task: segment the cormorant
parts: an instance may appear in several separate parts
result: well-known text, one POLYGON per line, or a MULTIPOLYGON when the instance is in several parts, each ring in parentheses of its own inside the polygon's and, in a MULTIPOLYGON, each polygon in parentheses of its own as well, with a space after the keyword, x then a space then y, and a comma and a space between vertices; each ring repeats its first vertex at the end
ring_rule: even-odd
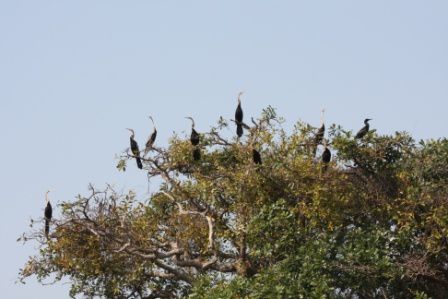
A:
POLYGON ((50 222, 52 218, 52 207, 48 197, 48 193, 51 191, 47 191, 46 194, 45 199, 46 197, 46 203, 47 203, 44 211, 45 223, 45 234, 48 238, 49 231, 49 228, 50 222))
POLYGON ((130 147, 132 152, 135 157, 137 164, 138 168, 141 169, 143 168, 142 162, 140 157, 140 153, 138 145, 134 138, 135 135, 134 130, 128 128, 127 131, 128 129, 131 133, 130 140, 130 147))
POLYGON ((201 158, 201 154, 200 149, 199 147, 195 147, 193 150, 193 157, 195 161, 199 161, 201 158))
POLYGON ((200 138, 199 140, 199 135, 195 129, 195 123, 193 119, 194 118, 189 117, 185 117, 192 121, 192 129, 190 138, 191 144, 195 146, 199 144, 200 138))
POLYGON ((243 128, 242 124, 243 120, 243 111, 241 107, 241 102, 240 98, 243 93, 244 92, 240 92, 238 96, 238 104, 237 108, 235 112, 235 120, 237 125, 237 129, 236 132, 238 137, 241 137, 243 134, 243 128))
POLYGON ((360 139, 362 138, 368 133, 369 129, 369 124, 368 122, 373 119, 365 119, 364 122, 364 127, 359 130, 355 137, 355 139, 360 139))
POLYGON ((324 136, 325 130, 324 118, 324 114, 325 110, 323 109, 321 113, 321 126, 318 130, 315 136, 315 141, 316 145, 321 144, 324 136))
POLYGON ((314 157, 316 154, 318 145, 321 144, 324 137, 325 132, 324 115, 325 109, 322 109, 321 114, 321 126, 318 130, 315 136, 314 144, 314 148, 313 155, 314 157))
POLYGON ((157 130, 152 117, 150 115, 149 117, 153 124, 153 131, 151 135, 146 143, 144 155, 145 155, 149 152, 153 145, 156 139, 157 135, 157 130))
POLYGON ((255 164, 259 164, 261 165, 262 163, 261 156, 259 152, 255 149, 252 149, 252 155, 253 161, 255 164))

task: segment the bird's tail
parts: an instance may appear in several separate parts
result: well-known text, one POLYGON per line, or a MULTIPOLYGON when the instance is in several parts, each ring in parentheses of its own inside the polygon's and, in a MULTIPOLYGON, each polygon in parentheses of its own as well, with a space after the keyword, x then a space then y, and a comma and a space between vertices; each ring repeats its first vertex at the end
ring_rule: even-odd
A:
POLYGON ((136 157, 136 160, 138 168, 141 169, 143 168, 142 162, 140 157, 136 157))
POLYGON ((45 234, 48 239, 49 232, 49 229, 50 221, 47 217, 45 220, 45 234))
POLYGON ((238 137, 241 137, 243 134, 243 126, 241 124, 237 124, 237 128, 236 132, 238 137))

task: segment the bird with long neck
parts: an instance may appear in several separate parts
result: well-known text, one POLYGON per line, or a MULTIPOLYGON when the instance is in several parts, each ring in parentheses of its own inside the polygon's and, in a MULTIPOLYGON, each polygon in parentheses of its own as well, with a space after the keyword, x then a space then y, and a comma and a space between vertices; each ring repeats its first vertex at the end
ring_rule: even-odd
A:
POLYGON ((191 132, 190 139, 192 145, 194 146, 198 145, 200 140, 198 132, 195 129, 195 123, 193 118, 191 117, 186 117, 186 118, 191 120, 192 122, 191 132))
POLYGON ((45 234, 48 239, 50 222, 52 218, 52 207, 48 197, 48 192, 49 194, 50 190, 48 190, 45 195, 46 205, 44 212, 45 222, 45 234))
POLYGON ((141 169, 143 168, 142 162, 140 156, 140 151, 137 143, 134 138, 135 136, 134 130, 127 128, 131 133, 130 140, 130 146, 132 153, 134 156, 136 160, 138 168, 141 169))
POLYGON ((315 156, 316 154, 318 145, 321 144, 324 137, 325 132, 324 115, 325 109, 322 109, 321 114, 321 126, 318 130, 315 136, 314 152, 313 155, 315 156))
POLYGON ((365 119, 364 122, 364 127, 361 128, 357 133, 355 137, 355 139, 360 139, 362 138, 368 133, 369 129, 369 121, 373 119, 365 119))
POLYGON ((243 118, 243 111, 241 105, 241 99, 240 99, 243 92, 240 92, 238 95, 238 105, 235 112, 235 120, 237 127, 237 128, 236 132, 238 137, 241 137, 243 134, 243 124, 242 126, 243 118))
POLYGON ((157 130, 153 119, 152 116, 149 116, 150 119, 153 125, 153 131, 148 140, 146 143, 145 147, 144 156, 151 150, 154 143, 156 139, 157 135, 157 130))

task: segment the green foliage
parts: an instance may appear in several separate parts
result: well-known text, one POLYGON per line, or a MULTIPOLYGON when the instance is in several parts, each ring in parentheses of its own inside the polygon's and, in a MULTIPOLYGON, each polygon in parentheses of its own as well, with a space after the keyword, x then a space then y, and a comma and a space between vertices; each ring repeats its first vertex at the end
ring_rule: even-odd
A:
MULTIPOLYGON (((44 238, 41 226, 23 237, 27 240, 37 240, 41 250, 30 259, 20 274, 22 279, 34 274, 40 282, 55 276, 57 281, 68 276, 72 282, 71 297, 80 294, 110 298, 385 298, 448 298, 448 141, 444 139, 417 143, 406 133, 398 132, 391 136, 382 136, 371 130, 362 140, 354 140, 353 133, 333 124, 329 129, 328 139, 334 160, 325 168, 320 161, 322 146, 314 144, 316 128, 300 121, 289 135, 282 127, 282 121, 272 107, 267 107, 241 139, 226 139, 220 133, 230 125, 222 117, 216 126, 200 136, 201 161, 194 161, 188 137, 172 136, 166 149, 155 146, 143 160, 149 178, 157 177, 162 179, 159 189, 145 202, 139 201, 134 193, 120 194, 108 187, 99 191, 91 187, 90 194, 61 204, 61 217, 53 222, 49 239, 44 238), (252 162, 252 147, 261 153, 263 164, 257 165, 252 162)), ((132 156, 124 152, 116 167, 123 172, 132 156)))

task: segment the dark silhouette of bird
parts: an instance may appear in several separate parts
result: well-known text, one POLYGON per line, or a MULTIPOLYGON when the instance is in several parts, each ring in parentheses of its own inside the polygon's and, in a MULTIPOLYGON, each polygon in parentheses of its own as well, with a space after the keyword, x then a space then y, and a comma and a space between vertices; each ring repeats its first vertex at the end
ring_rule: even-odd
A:
POLYGON ((195 129, 195 123, 193 118, 191 117, 186 117, 186 118, 191 120, 192 122, 192 129, 190 138, 191 144, 195 146, 198 145, 200 140, 198 132, 195 129))
POLYGON ((131 133, 130 140, 130 146, 132 153, 135 157, 137 164, 138 168, 141 169, 143 168, 142 162, 140 156, 140 151, 137 143, 134 138, 135 136, 134 130, 128 128, 127 131, 128 129, 131 133))
POLYGON ((321 126, 318 130, 315 136, 314 147, 314 157, 316 154, 318 145, 321 144, 324 137, 325 132, 324 115, 325 109, 322 109, 321 114, 321 126))
POLYGON ((261 156, 259 152, 255 149, 252 149, 252 155, 253 161, 255 164, 259 164, 261 165, 262 163, 261 156))
POLYGON ((195 161, 199 161, 201 158, 201 152, 199 147, 195 147, 193 150, 193 158, 195 161))
POLYGON ((46 206, 44 211, 45 223, 45 234, 47 237, 48 239, 50 220, 51 222, 52 216, 52 207, 48 197, 48 193, 51 191, 47 191, 46 194, 45 199, 46 197, 46 206))
POLYGON ((242 126, 243 118, 243 111, 241 107, 241 100, 240 98, 243 93, 244 92, 240 92, 238 96, 238 105, 235 112, 235 120, 237 127, 237 128, 236 132, 238 137, 241 137, 243 134, 243 124, 242 126))
POLYGON ((357 133, 355 137, 355 139, 360 139, 362 138, 368 133, 369 129, 369 124, 368 122, 373 119, 365 119, 364 122, 364 127, 360 129, 357 133))
POLYGON ((150 151, 156 139, 157 135, 157 130, 155 125, 154 122, 153 118, 150 115, 149 117, 153 124, 153 131, 152 133, 148 139, 148 141, 146 142, 144 154, 145 155, 150 151))

